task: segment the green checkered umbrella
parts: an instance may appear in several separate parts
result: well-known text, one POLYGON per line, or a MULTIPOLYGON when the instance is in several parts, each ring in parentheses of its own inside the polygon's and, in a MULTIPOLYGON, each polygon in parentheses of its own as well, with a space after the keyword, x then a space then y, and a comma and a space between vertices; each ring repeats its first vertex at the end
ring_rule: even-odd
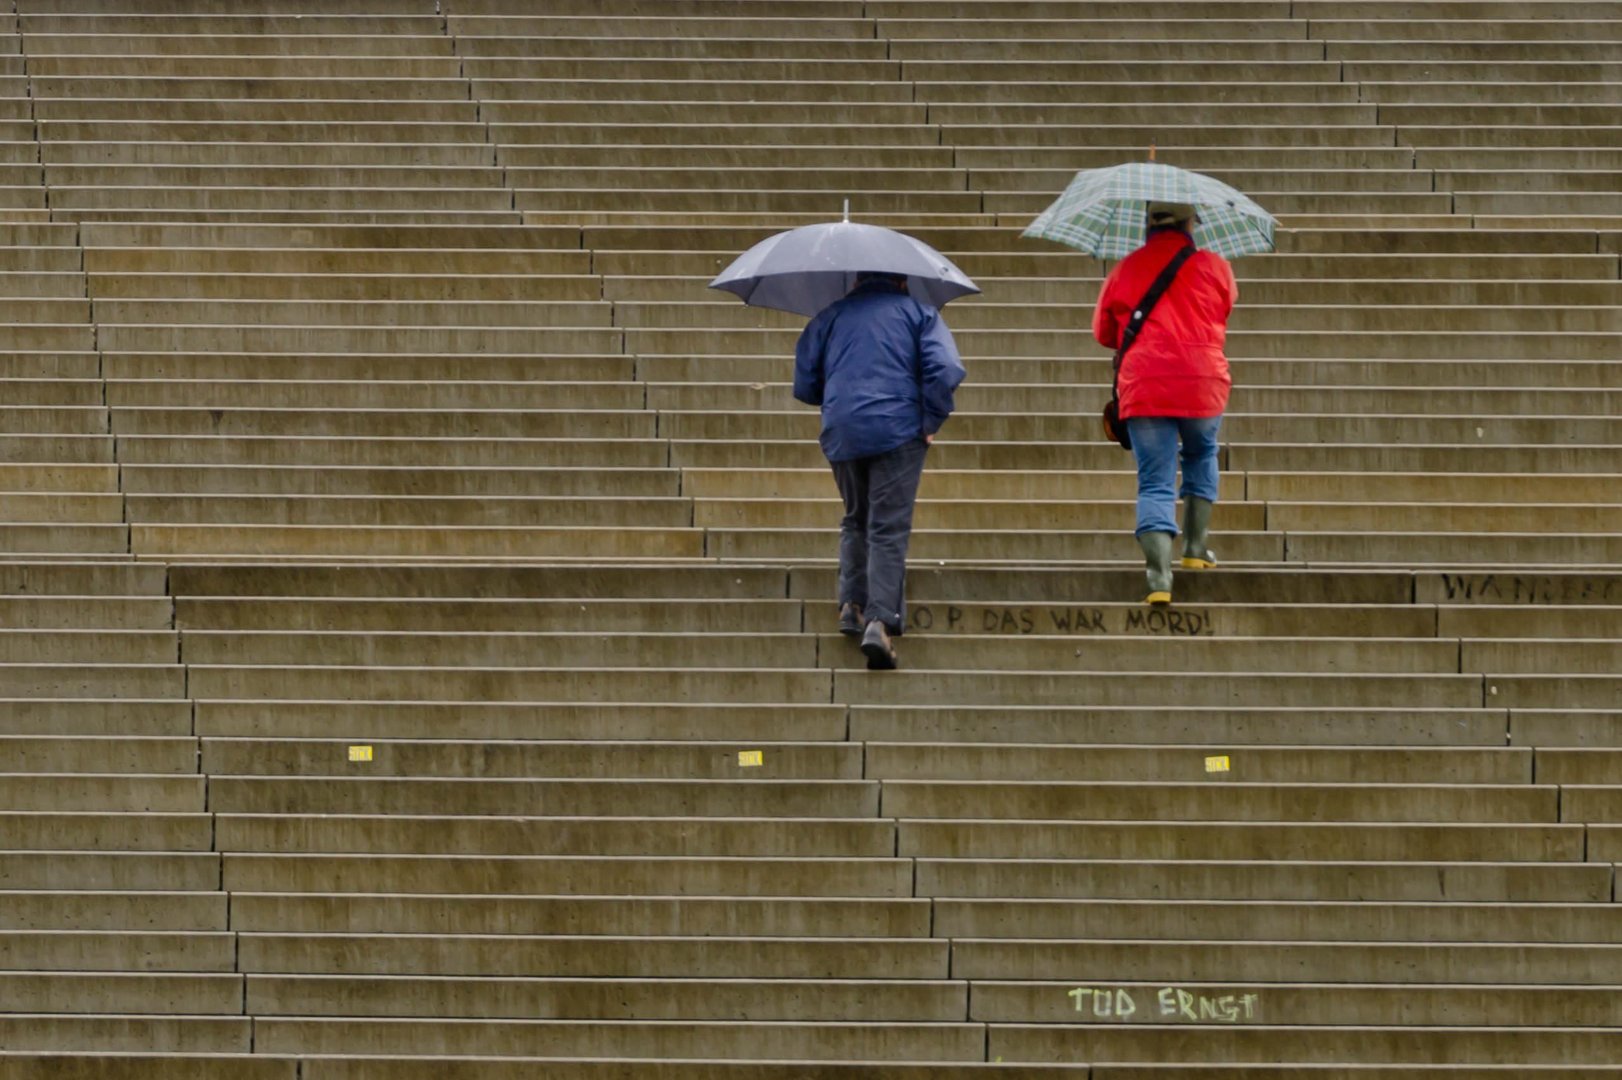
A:
POLYGON ((1198 247, 1230 258, 1274 250, 1275 219, 1243 193, 1211 177, 1155 162, 1137 162, 1079 172, 1058 199, 1039 215, 1022 235, 1058 242, 1103 259, 1120 259, 1143 245, 1146 237, 1145 207, 1149 201, 1193 205, 1199 214, 1193 237, 1198 247))

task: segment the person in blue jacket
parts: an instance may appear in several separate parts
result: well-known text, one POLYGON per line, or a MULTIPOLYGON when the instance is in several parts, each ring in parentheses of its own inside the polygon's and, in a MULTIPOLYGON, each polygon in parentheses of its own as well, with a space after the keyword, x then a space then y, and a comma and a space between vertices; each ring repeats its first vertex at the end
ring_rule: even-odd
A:
POLYGON ((954 391, 966 375, 953 338, 936 309, 909 296, 905 276, 862 272, 849 294, 821 311, 797 340, 794 398, 821 408, 821 443, 843 500, 838 590, 841 632, 860 641, 870 669, 885 670, 898 666, 892 638, 904 629, 904 571, 914 506, 927 448, 954 408, 954 391))

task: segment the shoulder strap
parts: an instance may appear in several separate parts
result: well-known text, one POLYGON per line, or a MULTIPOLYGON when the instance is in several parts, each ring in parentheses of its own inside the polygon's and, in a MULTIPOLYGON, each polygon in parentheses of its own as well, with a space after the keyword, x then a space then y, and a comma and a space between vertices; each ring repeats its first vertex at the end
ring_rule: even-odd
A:
POLYGON ((1190 243, 1177 252, 1159 274, 1135 309, 1121 337, 1121 343, 1115 354, 1114 363, 1118 371, 1124 354, 1134 341, 1162 296, 1167 292, 1180 269, 1197 249, 1190 243))

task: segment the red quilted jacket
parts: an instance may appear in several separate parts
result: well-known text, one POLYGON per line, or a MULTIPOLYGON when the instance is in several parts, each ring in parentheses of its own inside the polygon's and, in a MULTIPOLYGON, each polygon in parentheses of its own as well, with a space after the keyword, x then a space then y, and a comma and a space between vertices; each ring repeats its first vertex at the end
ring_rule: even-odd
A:
MULTIPOLYGON (((1232 382, 1224 350, 1227 321, 1237 298, 1237 286, 1230 264, 1218 254, 1202 251, 1189 258, 1151 314, 1125 358, 1119 380, 1120 416, 1206 418, 1222 414, 1226 407, 1232 382)), ((1133 310, 1174 254, 1191 239, 1178 230, 1164 230, 1150 237, 1146 244, 1119 263, 1104 282, 1094 317, 1094 336, 1104 348, 1116 349, 1133 310)))

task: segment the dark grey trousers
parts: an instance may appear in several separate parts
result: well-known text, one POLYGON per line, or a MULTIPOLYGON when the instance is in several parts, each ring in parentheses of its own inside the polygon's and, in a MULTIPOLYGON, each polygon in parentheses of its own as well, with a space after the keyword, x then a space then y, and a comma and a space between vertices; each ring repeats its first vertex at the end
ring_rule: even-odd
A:
POLYGON ((881 619, 892 634, 900 634, 904 627, 904 588, 905 562, 912 524, 912 517, 927 448, 921 437, 888 452, 865 458, 830 463, 845 509, 841 532, 838 602, 861 604, 867 620, 881 619))

